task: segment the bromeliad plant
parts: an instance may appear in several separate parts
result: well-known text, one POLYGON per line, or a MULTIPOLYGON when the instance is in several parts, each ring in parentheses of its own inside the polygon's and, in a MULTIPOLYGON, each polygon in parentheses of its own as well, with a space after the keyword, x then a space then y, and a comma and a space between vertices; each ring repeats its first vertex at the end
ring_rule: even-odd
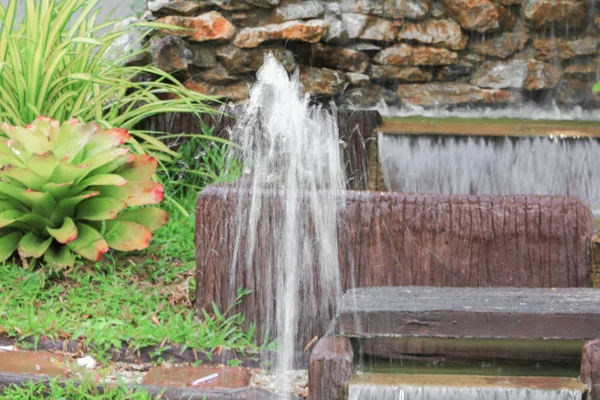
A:
POLYGON ((92 261, 98 261, 111 248, 122 251, 141 250, 149 245, 153 231, 168 221, 167 212, 155 207, 129 209, 129 207, 157 204, 163 200, 163 186, 151 180, 158 162, 148 155, 131 155, 124 143, 131 138, 126 130, 117 128, 102 130, 95 124, 84 124, 75 119, 62 123, 42 116, 31 124, 23 127, 6 124, 0 126, 3 136, 0 140, 0 251, 0 261, 5 261, 17 251, 25 266, 43 257, 47 265, 58 267, 73 266, 76 255, 92 261))

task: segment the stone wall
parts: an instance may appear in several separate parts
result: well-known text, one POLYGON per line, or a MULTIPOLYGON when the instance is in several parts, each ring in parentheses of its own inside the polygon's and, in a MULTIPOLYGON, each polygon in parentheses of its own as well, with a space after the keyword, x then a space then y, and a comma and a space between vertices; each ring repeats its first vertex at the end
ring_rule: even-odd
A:
POLYGON ((290 71, 298 67, 306 90, 318 97, 333 97, 341 104, 362 107, 374 106, 384 101, 389 105, 415 105, 427 107, 517 103, 524 99, 545 103, 555 102, 567 108, 577 105, 599 107, 600 97, 592 95, 592 86, 600 77, 600 61, 598 41, 600 37, 600 0, 346 0, 330 1, 308 0, 193 0, 185 1, 152 0, 147 4, 155 19, 190 29, 160 32, 150 40, 153 61, 165 70, 177 72, 188 87, 201 92, 229 96, 233 102, 247 98, 254 75, 262 63, 264 53, 272 51, 290 71))

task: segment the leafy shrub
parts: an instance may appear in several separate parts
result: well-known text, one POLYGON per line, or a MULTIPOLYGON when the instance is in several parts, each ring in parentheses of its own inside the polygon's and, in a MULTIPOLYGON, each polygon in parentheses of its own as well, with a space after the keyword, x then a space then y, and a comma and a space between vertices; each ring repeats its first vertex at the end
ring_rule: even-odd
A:
POLYGON ((0 6, 0 122, 5 121, 13 125, 25 126, 40 114, 63 122, 75 117, 85 122, 95 121, 104 128, 121 127, 129 130, 134 139, 131 143, 137 153, 151 153, 164 160, 178 156, 148 133, 133 130, 138 122, 153 115, 172 112, 216 113, 207 103, 216 101, 215 97, 208 96, 189 90, 171 75, 153 66, 128 65, 128 61, 142 54, 143 50, 129 54, 119 54, 116 60, 108 56, 119 38, 126 34, 142 31, 146 37, 153 29, 168 28, 172 30, 181 28, 163 24, 142 21, 128 26, 117 27, 117 21, 97 22, 99 0, 9 0, 6 7, 0 6), (24 4, 25 17, 21 23, 17 22, 17 7, 24 4), (137 76, 153 76, 150 80, 133 79, 137 76))
POLYGON ((0 141, 0 219, 0 261, 7 260, 16 250, 23 261, 44 257, 47 264, 61 267, 74 265, 74 254, 93 261, 99 260, 111 248, 123 251, 144 249, 148 246, 154 230, 167 222, 167 212, 155 207, 128 210, 127 207, 161 203, 163 196, 163 186, 150 180, 157 168, 157 160, 147 155, 130 155, 123 145, 130 137, 126 130, 117 128, 102 131, 96 124, 86 124, 73 120, 63 123, 41 116, 31 124, 23 127, 5 124, 0 127, 5 136, 0 141))

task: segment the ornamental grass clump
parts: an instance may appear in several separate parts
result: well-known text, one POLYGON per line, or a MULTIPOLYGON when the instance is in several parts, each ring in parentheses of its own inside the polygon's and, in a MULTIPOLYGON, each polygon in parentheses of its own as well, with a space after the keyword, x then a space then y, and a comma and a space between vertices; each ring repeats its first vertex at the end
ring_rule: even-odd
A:
MULTIPOLYGON (((172 75, 152 65, 138 66, 131 62, 148 50, 144 40, 156 29, 178 30, 182 28, 155 22, 140 21, 127 26, 120 26, 118 21, 100 21, 98 16, 103 3, 98 0, 8 0, 5 7, 0 1, 0 121, 22 126, 29 123, 40 114, 61 121, 75 117, 87 122, 94 121, 105 128, 119 127, 127 129, 133 137, 130 143, 135 153, 151 153, 162 161, 178 158, 177 154, 147 132, 136 130, 136 125, 145 119, 159 114, 172 113, 219 114, 211 105, 218 102, 217 98, 189 90, 172 75), (141 36, 137 43, 141 49, 130 53, 119 51, 119 39, 130 34, 141 36), (18 19, 18 9, 24 11, 23 20, 18 19), (153 77, 150 80, 137 77, 153 77)), ((209 141, 219 139, 206 137, 209 141)))
POLYGON ((157 160, 146 154, 129 154, 129 148, 124 145, 130 138, 127 131, 119 128, 101 129, 98 125, 71 120, 62 124, 50 118, 41 117, 25 127, 0 124, 0 255, 0 261, 5 261, 16 252, 26 266, 43 258, 46 265, 59 268, 73 266, 77 256, 96 262, 111 248, 121 251, 141 250, 149 246, 153 231, 167 222, 168 216, 164 210, 155 207, 129 208, 161 203, 164 194, 162 185, 151 180, 157 167, 157 160))

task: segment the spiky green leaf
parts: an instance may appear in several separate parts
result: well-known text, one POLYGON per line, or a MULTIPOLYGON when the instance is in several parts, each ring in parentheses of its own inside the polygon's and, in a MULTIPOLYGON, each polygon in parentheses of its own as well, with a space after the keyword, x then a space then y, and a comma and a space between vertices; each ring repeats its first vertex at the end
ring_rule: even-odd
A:
POLYGON ((54 183, 50 182, 52 183, 47 183, 42 186, 41 190, 50 194, 53 198, 58 199, 64 198, 67 194, 72 186, 72 182, 58 183, 54 183))
POLYGON ((61 159, 64 158, 68 161, 73 160, 81 152, 91 139, 98 129, 97 125, 93 124, 64 123, 61 127, 56 144, 53 151, 57 158, 61 159))
POLYGON ((28 189, 23 192, 23 196, 27 199, 33 213, 41 216, 45 218, 50 218, 56 207, 56 202, 54 198, 50 193, 30 190, 28 189))
POLYGON ((109 246, 107 242, 101 234, 90 226, 82 223, 78 223, 77 228, 79 233, 78 237, 67 245, 72 251, 91 261, 97 261, 101 260, 104 254, 109 251, 109 246))
POLYGON ((36 190, 40 190, 47 180, 36 174, 32 171, 28 169, 24 168, 16 167, 6 167, 0 172, 0 176, 5 182, 7 177, 8 178, 23 185, 25 189, 26 188, 36 190))
POLYGON ((99 221, 116 219, 120 212, 124 210, 127 206, 125 202, 111 198, 101 197, 95 197, 81 202, 76 210, 76 219, 84 219, 94 221, 99 221))
POLYGON ((42 177, 47 180, 50 180, 50 178, 59 164, 59 160, 51 153, 47 153, 43 154, 33 154, 27 162, 27 167, 36 174, 42 177))
POLYGON ((75 260, 73 255, 70 249, 66 246, 62 246, 58 248, 49 247, 45 253, 44 258, 47 264, 52 265, 50 266, 61 268, 74 266, 75 260))
POLYGON ((81 202, 87 199, 100 195, 100 191, 87 191, 77 196, 62 199, 58 203, 55 210, 51 216, 51 220, 55 223, 61 223, 66 217, 73 216, 75 212, 76 206, 81 202))
POLYGON ((144 226, 153 232, 168 222, 169 217, 167 211, 154 207, 148 207, 146 208, 142 208, 123 211, 118 217, 118 221, 123 221, 132 222, 144 226))
POLYGON ((126 163, 117 173, 129 181, 143 181, 150 180, 153 176, 158 166, 157 160, 153 157, 147 154, 135 155, 130 162, 126 163))
POLYGON ((38 258, 42 257, 49 247, 52 242, 52 238, 43 239, 39 237, 32 232, 27 232, 21 239, 18 245, 18 253, 22 259, 29 258, 38 258))
POLYGON ((32 205, 29 199, 24 196, 25 191, 22 187, 18 187, 4 182, 0 182, 0 194, 11 201, 15 201, 24 205, 25 206, 30 206, 32 205))
POLYGON ((84 165, 82 166, 66 163, 63 162, 57 166, 52 175, 49 179, 50 182, 59 184, 61 183, 74 182, 78 182, 82 180, 91 170, 90 166, 84 165))
POLYGON ((92 186, 123 186, 127 184, 127 180, 121 176, 116 174, 105 174, 101 175, 95 175, 85 179, 80 183, 79 187, 86 188, 92 186))
POLYGON ((108 221, 106 224, 107 231, 106 235, 106 239, 110 247, 120 251, 128 251, 141 250, 148 247, 152 238, 152 232, 147 228, 137 223, 122 221, 108 221))
POLYGON ((86 158, 94 156, 98 154, 105 153, 110 150, 118 147, 129 140, 130 136, 126 130, 117 128, 113 129, 98 132, 98 134, 94 135, 85 147, 86 158))
POLYGON ((0 213, 0 228, 3 228, 11 225, 16 222, 25 215, 21 212, 16 210, 7 210, 0 213))
POLYGON ((77 227, 72 219, 68 217, 66 217, 61 227, 55 229, 47 226, 48 233, 57 240, 60 244, 66 244, 71 242, 75 240, 78 236, 78 231, 77 227))
POLYGON ((138 206, 156 204, 160 203, 164 197, 164 189, 162 185, 158 183, 147 181, 140 182, 129 182, 125 185, 121 187, 111 186, 97 187, 103 196, 115 198, 126 202, 128 206, 138 206))
POLYGON ((14 232, 3 235, 0 239, 0 262, 4 262, 14 253, 17 248, 18 244, 22 237, 22 233, 18 232, 14 232))

